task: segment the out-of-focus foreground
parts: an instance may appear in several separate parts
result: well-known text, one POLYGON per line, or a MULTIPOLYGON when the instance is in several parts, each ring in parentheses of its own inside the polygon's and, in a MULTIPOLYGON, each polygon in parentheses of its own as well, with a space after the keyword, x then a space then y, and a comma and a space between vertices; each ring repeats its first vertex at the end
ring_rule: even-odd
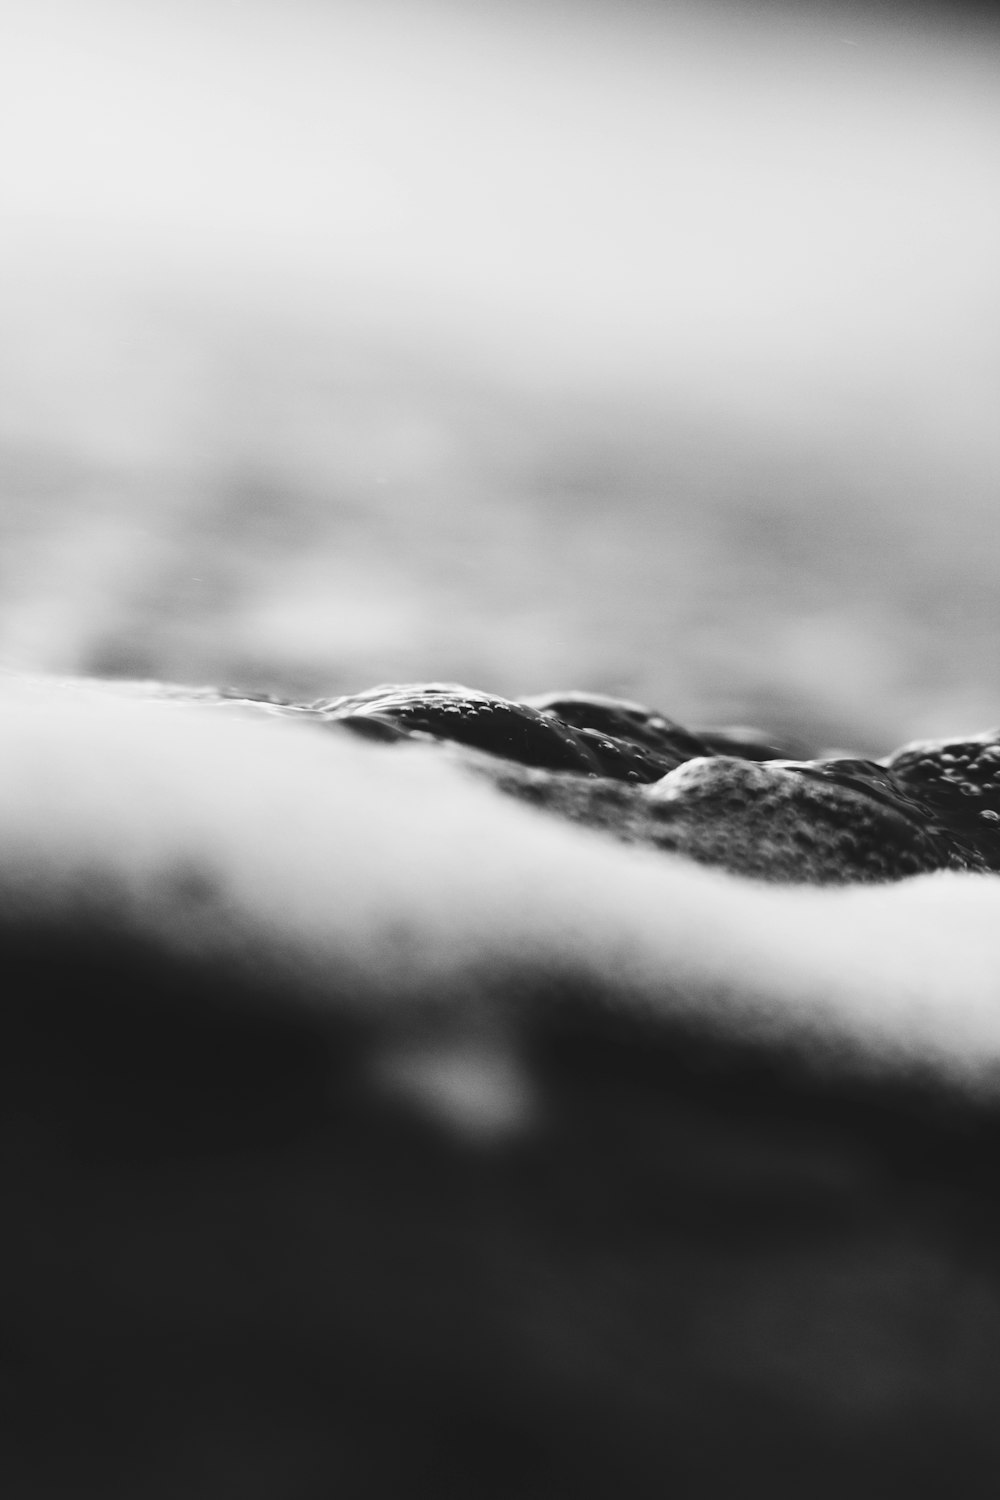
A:
POLYGON ((1000 720, 998 335, 1000 39, 980 24, 850 9, 359 0, 1 1, 0 125, 7 153, 0 193, 0 653, 12 665, 221 682, 310 693, 353 689, 381 679, 458 678, 507 694, 570 686, 630 694, 692 721, 754 719, 817 743, 883 751, 913 734, 956 733, 1000 720))
POLYGON ((0 680, 0 1492, 5 1500, 697 1500, 759 1494, 774 1500, 995 1500, 1000 1459, 1000 881, 955 873, 826 891, 751 880, 624 845, 498 796, 439 749, 372 745, 340 727, 101 684, 0 680))

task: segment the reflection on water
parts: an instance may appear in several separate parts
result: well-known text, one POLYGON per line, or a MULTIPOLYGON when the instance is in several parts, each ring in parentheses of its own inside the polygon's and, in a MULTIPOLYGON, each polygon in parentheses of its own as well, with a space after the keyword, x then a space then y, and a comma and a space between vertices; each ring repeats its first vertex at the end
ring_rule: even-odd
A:
POLYGON ((642 696, 685 718, 745 718, 872 750, 916 733, 952 732, 1000 719, 997 593, 998 370, 997 38, 956 20, 903 24, 840 8, 433 3, 429 0, 207 0, 133 7, 110 0, 3 0, 0 129, 17 146, 0 185, 0 650, 15 663, 335 691, 390 677, 460 677, 507 693, 570 685, 642 696))

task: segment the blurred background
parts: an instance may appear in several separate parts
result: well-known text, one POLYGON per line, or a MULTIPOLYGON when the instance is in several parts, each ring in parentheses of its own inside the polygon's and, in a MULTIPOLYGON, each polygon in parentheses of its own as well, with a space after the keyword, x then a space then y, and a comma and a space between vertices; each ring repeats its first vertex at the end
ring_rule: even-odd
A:
POLYGON ((10 666, 169 678, 318 696, 398 679, 448 678, 509 694, 576 687, 638 697, 687 722, 753 722, 811 743, 880 753, 907 738, 1000 723, 1000 30, 987 9, 881 4, 673 3, 669 0, 27 0, 0 0, 0 658, 10 666))

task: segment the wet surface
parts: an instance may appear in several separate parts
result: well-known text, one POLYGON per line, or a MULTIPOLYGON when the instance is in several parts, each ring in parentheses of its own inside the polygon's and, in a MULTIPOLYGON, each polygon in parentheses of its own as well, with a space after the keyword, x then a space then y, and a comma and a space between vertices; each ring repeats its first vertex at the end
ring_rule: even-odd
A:
POLYGON ((922 741, 901 748, 877 761, 847 756, 800 760, 764 733, 749 728, 690 730, 656 709, 602 695, 566 692, 511 700, 448 683, 378 686, 365 692, 301 704, 257 700, 260 707, 339 726, 376 740, 419 738, 465 749, 469 767, 521 800, 636 844, 643 844, 761 879, 818 884, 892 880, 938 869, 1000 871, 1000 729, 961 740, 922 741))

